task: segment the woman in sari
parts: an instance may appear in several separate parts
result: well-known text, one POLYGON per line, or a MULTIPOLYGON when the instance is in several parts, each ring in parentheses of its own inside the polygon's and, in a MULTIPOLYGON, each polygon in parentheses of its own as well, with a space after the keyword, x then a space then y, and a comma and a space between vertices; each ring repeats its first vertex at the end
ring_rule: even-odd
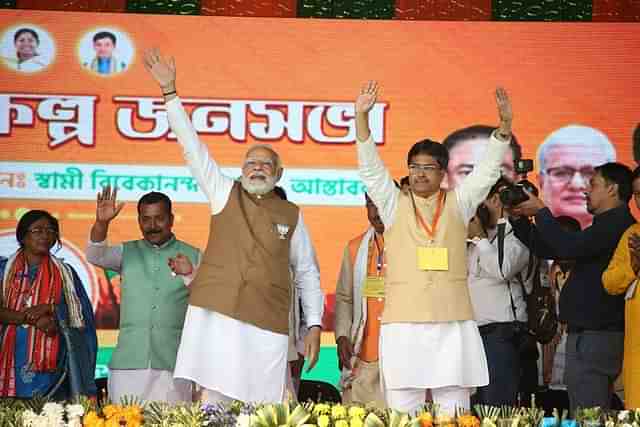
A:
POLYGON ((60 246, 60 233, 58 221, 50 213, 40 210, 32 210, 22 216, 16 229, 16 236, 20 247, 10 258, 0 260, 1 293, 0 298, 0 397, 12 397, 29 398, 36 396, 44 396, 61 400, 80 395, 96 395, 94 377, 97 349, 96 333, 92 307, 80 279, 72 267, 53 255, 50 250, 55 246, 60 246))

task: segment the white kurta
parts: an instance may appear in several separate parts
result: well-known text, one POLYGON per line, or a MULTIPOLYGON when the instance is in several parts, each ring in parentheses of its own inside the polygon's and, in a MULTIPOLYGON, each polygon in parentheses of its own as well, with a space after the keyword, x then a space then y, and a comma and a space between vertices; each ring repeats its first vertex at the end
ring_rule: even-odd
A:
MULTIPOLYGON (((481 338, 474 320, 461 321, 418 323, 386 323, 381 326, 380 337, 380 365, 385 389, 395 390, 417 388, 421 389, 453 386, 468 387, 486 386, 489 382, 488 367, 481 338)), ((367 188, 368 194, 377 207, 381 218, 387 229, 393 224, 400 192, 378 154, 375 145, 370 139, 365 142, 358 141, 357 146, 360 176, 367 188)), ((500 164, 509 145, 492 136, 485 157, 467 178, 454 190, 462 218, 466 225, 475 214, 477 207, 486 197, 491 187, 499 177, 500 164)))
MULTIPOLYGON (((275 333, 199 307, 189 306, 187 312, 174 373, 175 377, 190 379, 208 389, 232 398, 248 402, 280 402, 285 394, 287 363, 288 335, 275 333)), ((224 208, 229 198, 234 180, 223 175, 218 165, 210 156, 206 145, 201 143, 186 114, 178 97, 165 103, 171 127, 183 149, 187 164, 209 202, 212 215, 220 213, 224 208)), ((324 298, 320 285, 320 275, 314 250, 300 211, 297 225, 290 241, 290 266, 308 326, 321 325, 324 298)))
MULTIPOLYGON (((135 396, 147 401, 162 401, 173 403, 192 401, 192 383, 182 379, 174 379, 172 371, 150 368, 144 369, 109 369, 108 394, 110 399, 117 404, 123 396, 135 396)), ((107 244, 106 240, 101 242, 94 242, 89 239, 86 251, 87 259, 91 264, 118 272, 122 272, 123 248, 122 244, 111 246, 107 244)))

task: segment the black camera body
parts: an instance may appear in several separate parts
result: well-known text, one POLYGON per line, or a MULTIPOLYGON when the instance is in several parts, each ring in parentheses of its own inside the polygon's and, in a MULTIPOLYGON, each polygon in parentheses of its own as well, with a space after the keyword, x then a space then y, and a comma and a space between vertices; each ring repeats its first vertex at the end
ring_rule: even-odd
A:
POLYGON ((539 194, 538 190, 531 182, 526 179, 526 173, 533 171, 533 160, 529 159, 522 159, 514 161, 514 172, 519 175, 524 175, 525 178, 514 184, 504 187, 499 193, 499 197, 502 204, 506 207, 513 207, 525 201, 529 198, 525 192, 525 189, 536 196, 539 194))

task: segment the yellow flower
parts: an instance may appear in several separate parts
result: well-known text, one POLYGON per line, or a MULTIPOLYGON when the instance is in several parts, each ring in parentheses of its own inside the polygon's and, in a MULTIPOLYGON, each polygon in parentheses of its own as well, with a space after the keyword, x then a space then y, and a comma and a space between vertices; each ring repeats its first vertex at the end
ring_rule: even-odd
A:
POLYGON ((330 423, 330 419, 328 415, 320 415, 317 419, 317 426, 320 427, 328 427, 330 423))
POLYGON ((349 427, 349 423, 345 420, 343 419, 339 419, 341 420, 337 420, 335 424, 335 427, 349 427))
POLYGON ((110 418, 120 410, 120 407, 117 405, 106 405, 103 409, 102 411, 105 416, 105 417, 110 418))
POLYGON ((356 417, 361 419, 365 419, 366 412, 364 408, 357 406, 353 406, 349 408, 348 414, 350 418, 354 418, 356 417))
POLYGON ((421 427, 432 427, 433 425, 433 417, 431 413, 429 412, 425 412, 421 414, 420 414, 419 418, 421 425, 421 427))
POLYGON ((480 427, 480 420, 476 417, 472 415, 468 414, 466 414, 458 417, 458 426, 461 427, 480 427))
POLYGON ((86 427, 104 427, 105 422, 104 419, 100 418, 96 415, 96 419, 84 420, 83 422, 83 426, 86 427))
POLYGON ((89 411, 83 418, 83 425, 86 426, 93 426, 100 419, 97 414, 96 411, 89 411))
POLYGON ((437 424, 441 427, 450 427, 455 426, 455 420, 451 417, 445 415, 441 415, 436 417, 435 422, 437 424))
POLYGON ((326 404, 316 404, 313 408, 313 414, 317 416, 322 415, 327 415, 331 413, 331 409, 330 405, 326 404))
POLYGON ((345 407, 339 404, 335 404, 331 409, 331 415, 334 420, 343 419, 347 418, 347 411, 345 407))
POLYGON ((120 420, 118 416, 112 416, 105 422, 104 427, 121 427, 120 422, 120 420))
POLYGON ((349 422, 350 427, 363 427, 364 425, 362 418, 356 416, 350 418, 350 424, 349 422))

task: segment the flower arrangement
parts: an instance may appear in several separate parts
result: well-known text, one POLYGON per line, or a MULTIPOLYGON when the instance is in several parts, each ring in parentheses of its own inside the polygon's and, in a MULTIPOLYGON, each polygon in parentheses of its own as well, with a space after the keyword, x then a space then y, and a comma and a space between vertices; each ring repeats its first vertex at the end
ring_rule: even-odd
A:
MULTIPOLYGON (((529 408, 478 406, 474 408, 475 414, 461 413, 452 418, 438 413, 437 405, 426 405, 415 413, 410 415, 399 411, 365 406, 322 403, 247 404, 239 402, 211 404, 189 403, 173 405, 161 402, 145 403, 129 399, 116 404, 107 403, 103 406, 87 399, 67 404, 48 402, 41 399, 28 400, 0 400, 0 426, 15 427, 136 427, 140 426, 161 427, 521 427, 560 426, 566 415, 566 411, 561 415, 555 410, 553 420, 547 419, 542 423, 543 411, 535 406, 535 401, 529 408)), ((640 409, 605 413, 599 407, 576 411, 582 426, 625 427, 640 427, 640 409)))
POLYGON ((118 427, 122 426, 133 427, 138 427, 142 425, 144 419, 142 407, 134 404, 128 405, 117 405, 109 404, 99 409, 89 411, 83 419, 83 425, 86 427, 118 427))
POLYGON ((587 427, 591 427, 598 426, 602 425, 603 419, 603 413, 600 407, 596 407, 592 408, 577 408, 575 415, 576 421, 581 425, 587 427))
POLYGON ((84 413, 84 407, 80 404, 68 404, 66 405, 50 402, 44 405, 39 414, 30 409, 25 410, 22 414, 22 425, 26 427, 50 427, 48 426, 82 427, 82 417, 84 413))
POLYGON ((616 414, 611 415, 607 416, 605 423, 605 427, 640 427, 640 409, 633 410, 627 410, 621 411, 616 414))

